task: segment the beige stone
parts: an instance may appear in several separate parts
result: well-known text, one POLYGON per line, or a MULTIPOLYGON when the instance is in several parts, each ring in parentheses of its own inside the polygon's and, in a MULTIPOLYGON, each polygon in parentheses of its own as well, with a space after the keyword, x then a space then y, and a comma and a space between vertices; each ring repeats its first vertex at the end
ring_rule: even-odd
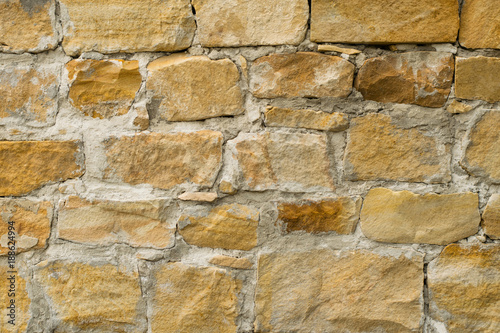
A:
POLYGON ((360 221, 361 229, 365 236, 376 241, 391 243, 423 243, 445 245, 470 236, 478 232, 480 217, 478 209, 478 195, 470 192, 438 195, 431 193, 423 195, 416 194, 409 191, 394 191, 384 188, 377 188, 369 191, 364 201, 360 221))
POLYGON ((138 106, 134 107, 136 114, 136 115, 133 121, 133 125, 138 127, 140 131, 144 131, 148 129, 150 124, 149 114, 146 107, 144 106, 138 106))
POLYGON ((125 52, 129 53, 158 51, 169 52, 187 49, 191 44, 196 27, 189 0, 146 0, 138 2, 123 0, 100 1, 76 0, 61 0, 61 5, 65 14, 63 24, 64 39, 62 44, 66 53, 73 56, 84 52, 95 51, 102 53, 110 53, 125 52))
POLYGON ((179 200, 190 201, 213 202, 214 201, 218 198, 217 193, 211 192, 186 192, 178 196, 179 200))
POLYGON ((5 0, 0 3, 0 31, 2 32, 0 38, 0 52, 13 52, 17 53, 26 52, 38 52, 56 48, 58 41, 58 36, 54 28, 56 23, 55 14, 55 0, 32 1, 12 0, 5 0))
POLYGON ((178 224, 179 233, 187 243, 202 247, 244 250, 250 250, 257 245, 257 229, 259 221, 259 211, 251 207, 238 204, 219 205, 209 209, 202 206, 186 209, 179 219, 178 224))
POLYGON ((339 252, 328 250, 313 250, 306 252, 272 253, 261 255, 259 260, 255 301, 255 326, 257 332, 385 332, 390 333, 421 332, 420 324, 423 318, 423 257, 415 252, 402 252, 401 250, 391 249, 394 254, 379 254, 363 250, 339 252))
POLYGON ((319 46, 318 44, 318 52, 337 52, 350 55, 355 55, 361 53, 361 51, 356 49, 339 47, 334 45, 324 45, 320 44, 319 46))
POLYGON ((219 132, 203 130, 189 133, 175 133, 163 134, 157 133, 139 134, 132 136, 113 137, 105 142, 107 161, 107 167, 104 175, 104 179, 119 180, 132 184, 149 184, 160 189, 169 189, 181 184, 191 183, 197 186, 211 186, 216 178, 221 162, 223 135, 219 132))
POLYGON ((463 58, 457 57, 456 62, 455 87, 456 97, 469 100, 480 99, 492 103, 500 101, 500 58, 496 58, 479 56, 480 57, 463 58))
POLYGON ((347 97, 351 92, 355 66, 350 62, 339 57, 309 52, 300 52, 292 54, 274 54, 260 58, 254 61, 250 69, 250 90, 255 97, 262 98, 274 98, 283 97, 287 98, 296 97, 347 97))
POLYGON ((474 108, 473 107, 464 103, 460 102, 456 101, 458 100, 453 100, 451 104, 449 106, 448 104, 447 111, 450 113, 455 114, 459 114, 466 113, 472 110, 474 108))
POLYGON ((449 163, 450 159, 449 152, 449 146, 440 142, 438 138, 427 135, 415 128, 406 129, 393 124, 391 117, 383 114, 369 114, 369 115, 351 120, 348 143, 344 160, 344 166, 347 179, 356 181, 363 180, 386 180, 437 183, 447 182, 451 179, 449 163))
POLYGON ((482 0, 465 0, 461 10, 460 29, 459 39, 461 46, 468 48, 491 48, 500 49, 500 7, 494 1, 482 0))
POLYGON ((486 235, 493 239, 500 239, 500 194, 493 194, 490 198, 482 216, 483 221, 482 222, 482 226, 486 235))
POLYGON ((338 198, 325 199, 316 201, 310 200, 295 202, 283 202, 278 204, 278 219, 284 223, 284 232, 301 231, 305 231, 309 233, 334 232, 338 234, 350 234, 354 232, 359 218, 359 213, 361 205, 361 198, 340 197, 338 198))
POLYGON ((207 47, 229 47, 288 44, 297 45, 304 39, 306 32, 309 15, 309 8, 307 0, 289 0, 285 2, 278 0, 256 0, 252 1, 236 0, 194 0, 193 5, 195 9, 198 28, 198 35, 201 45, 207 47))
POLYGON ((57 182, 79 177, 84 174, 83 157, 83 153, 80 147, 80 143, 76 141, 2 141, 0 144, 0 196, 19 196, 30 192, 52 182, 57 182))
POLYGON ((209 263, 220 266, 233 268, 238 269, 251 269, 253 265, 252 264, 247 258, 236 258, 223 255, 217 255, 210 259, 209 263))
POLYGON ((312 0, 311 7, 311 41, 316 42, 347 43, 429 43, 456 42, 459 25, 459 3, 455 0, 401 0, 396 2, 389 0, 376 1, 367 6, 365 0, 312 0))
POLYGON ((92 331, 107 332, 144 332, 146 323, 145 312, 145 303, 142 298, 140 281, 138 272, 128 270, 123 267, 105 263, 90 264, 86 263, 59 261, 40 264, 35 273, 35 278, 45 291, 54 312, 59 322, 55 332, 83 331, 88 332, 92 331))
POLYGON ((118 243, 123 243, 135 247, 148 247, 161 249, 173 247, 175 243, 175 222, 169 223, 166 219, 167 202, 163 200, 137 201, 108 201, 98 200, 90 201, 74 196, 72 196, 61 202, 59 211, 57 231, 59 238, 79 243, 106 246, 118 243))
POLYGON ((491 111, 485 113, 473 127, 468 137, 469 141, 463 158, 461 164, 471 175, 485 177, 496 184, 500 184, 500 111, 491 111))
POLYGON ((69 93, 69 99, 72 105, 82 111, 85 115, 97 118, 109 118, 113 116, 127 114, 140 87, 142 82, 138 61, 127 61, 115 59, 105 60, 77 59, 69 62, 66 66, 68 73, 68 77, 71 83, 69 93))
POLYGON ((0 258, 0 276, 2 277, 0 280, 0 301, 2 305, 0 309, 1 322, 0 329, 0 333, 22 333, 26 332, 28 322, 31 316, 29 310, 31 304, 31 300, 28 294, 25 277, 19 270, 19 260, 11 267, 7 258, 0 258), (13 318, 9 316, 11 311, 6 307, 10 306, 11 299, 15 301, 15 326, 7 322, 13 318), (14 291, 15 295, 11 295, 11 280, 7 280, 11 275, 15 275, 14 291), (12 273, 13 269, 17 273, 12 273))
POLYGON ((341 131, 346 129, 349 124, 348 116, 346 114, 335 112, 330 114, 326 112, 309 110, 298 110, 285 108, 271 107, 267 107, 265 114, 265 122, 266 126, 275 127, 305 128, 310 129, 330 131, 341 131))
POLYGON ((500 331, 500 269, 498 264, 500 260, 500 244, 468 245, 453 244, 446 247, 437 259, 431 262, 428 267, 428 280, 430 305, 429 310, 431 318, 444 324, 443 330, 450 332, 463 332, 494 333, 500 331))
POLYGON ((175 332, 196 333, 202 332, 207 333, 237 333, 236 319, 239 313, 238 304, 238 295, 241 290, 242 284, 241 280, 232 277, 224 270, 212 267, 198 267, 177 263, 168 263, 156 266, 153 276, 154 282, 152 302, 151 326, 152 332, 159 333, 175 332))
POLYGON ((147 81, 147 89, 153 92, 151 108, 156 108, 152 111, 157 114, 159 118, 171 121, 185 121, 198 120, 222 116, 237 115, 243 112, 243 100, 241 90, 238 84, 240 75, 236 66, 230 59, 212 60, 206 56, 191 56, 187 54, 177 54, 160 58, 152 62, 148 66, 149 75, 147 81))
POLYGON ((450 92, 453 79, 454 67, 454 58, 451 53, 435 52, 409 52, 397 54, 391 54, 366 60, 358 73, 355 83, 356 89, 360 91, 365 99, 388 103, 401 103, 414 104, 429 107, 440 107, 444 105, 450 92))
POLYGON ((237 193, 237 189, 233 186, 233 184, 227 181, 221 181, 219 185, 219 189, 222 193, 229 194, 233 194, 237 193))

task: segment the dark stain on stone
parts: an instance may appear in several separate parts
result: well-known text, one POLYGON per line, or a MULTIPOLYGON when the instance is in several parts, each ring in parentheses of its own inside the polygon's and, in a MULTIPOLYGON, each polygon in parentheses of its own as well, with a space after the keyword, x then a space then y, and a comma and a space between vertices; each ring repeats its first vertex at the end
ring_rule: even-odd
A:
POLYGON ((41 11, 44 7, 50 0, 20 0, 21 5, 24 11, 28 13, 30 16, 34 13, 37 13, 41 11))

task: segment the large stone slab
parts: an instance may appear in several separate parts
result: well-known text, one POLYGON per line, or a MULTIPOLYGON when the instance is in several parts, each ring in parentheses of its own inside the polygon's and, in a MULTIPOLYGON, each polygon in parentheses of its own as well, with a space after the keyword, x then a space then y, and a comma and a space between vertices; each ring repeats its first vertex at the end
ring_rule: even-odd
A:
POLYGON ((19 266, 19 259, 12 267, 7 258, 0 258, 0 276, 2 277, 0 280, 0 288, 3 292, 0 295, 0 301, 2 305, 0 312, 1 319, 0 333, 22 333, 26 332, 27 326, 31 316, 30 310, 31 300, 28 294, 26 280, 26 276, 20 273, 19 266), (11 303, 11 299, 15 303, 11 303), (13 304, 14 308, 10 307, 13 304))
POLYGON ((468 48, 491 48, 500 49, 500 7, 494 2, 486 0, 465 0, 461 10, 459 39, 461 46, 468 48))
POLYGON ((482 217, 482 226, 486 235, 493 239, 500 239, 500 194, 493 194, 490 198, 484 211, 482 217))
POLYGON ((415 252, 406 252, 389 248, 385 253, 375 253, 364 250, 336 252, 329 250, 314 250, 307 252, 273 253, 261 255, 259 259, 256 290, 255 325, 257 332, 379 332, 420 332, 423 319, 423 257, 415 252))
POLYGON ((469 100, 480 99, 492 103, 500 101, 500 58, 486 57, 481 56, 477 57, 465 58, 456 57, 455 91, 456 97, 469 100))
POLYGON ((347 114, 335 112, 329 113, 321 111, 287 109, 289 108, 267 107, 265 114, 265 122, 266 126, 275 127, 308 128, 309 129, 331 131, 341 131, 348 128, 349 122, 347 114))
POLYGON ((385 0, 367 3, 363 0, 312 0, 311 7, 311 40, 315 42, 356 43, 424 43, 456 42, 459 24, 459 6, 457 0, 402 0, 395 2, 391 0, 385 0))

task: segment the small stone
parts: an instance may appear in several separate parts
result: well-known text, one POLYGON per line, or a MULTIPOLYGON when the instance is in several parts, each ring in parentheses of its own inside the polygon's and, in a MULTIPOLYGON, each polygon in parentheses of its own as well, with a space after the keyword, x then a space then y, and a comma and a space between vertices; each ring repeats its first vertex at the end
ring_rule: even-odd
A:
POLYGON ((429 52, 408 52, 397 54, 391 54, 366 60, 356 77, 355 86, 362 94, 365 99, 388 103, 401 103, 414 104, 429 107, 440 107, 444 105, 450 92, 453 79, 454 67, 454 57, 451 53, 429 52))
POLYGON ((144 106, 135 106, 134 109, 136 113, 136 116, 133 121, 133 125, 138 127, 140 131, 144 131, 148 129, 150 124, 150 121, 148 112, 146 107, 144 106))
POLYGON ((493 194, 490 198, 486 207, 483 213, 482 218, 483 219, 482 226, 486 235, 493 239, 500 239, 500 194, 493 194))
POLYGON ((361 229, 366 237, 380 242, 395 243, 421 243, 445 245, 473 235, 478 232, 480 217, 478 209, 478 194, 469 192, 439 195, 435 194, 420 195, 407 191, 394 191, 384 188, 377 188, 369 191, 364 201, 360 221, 361 229))
POLYGON ((148 90, 153 91, 153 97, 150 108, 158 108, 152 111, 157 114, 160 119, 171 121, 186 121, 199 120, 222 116, 237 115, 244 112, 242 94, 239 85, 240 74, 235 64, 230 59, 212 60, 206 56, 191 56, 187 54, 176 54, 157 59, 148 65, 149 74, 146 85, 148 90))
POLYGON ((178 196, 179 200, 190 201, 211 202, 215 201, 218 198, 217 193, 209 192, 186 192, 178 196))
POLYGON ((275 54, 259 58, 253 62, 250 72, 250 89, 253 95, 258 98, 277 98, 282 97, 286 98, 299 97, 347 97, 351 92, 355 66, 350 62, 339 57, 309 52, 300 52, 292 54, 275 54))
POLYGON ((237 189, 231 183, 227 181, 221 181, 219 185, 219 189, 222 193, 229 194, 233 194, 237 193, 237 189))
POLYGON ((500 7, 494 2, 487 0, 466 0, 463 5, 461 11, 459 41, 462 46, 468 48, 489 48, 500 49, 500 20, 498 19, 500 16, 500 7))
POLYGON ((244 57, 240 55, 238 59, 240 64, 242 73, 244 77, 244 78, 248 80, 248 63, 245 57, 244 57))
POLYGON ((337 52, 350 55, 355 55, 361 53, 361 51, 356 49, 348 48, 344 48, 333 45, 327 45, 321 44, 319 45, 318 46, 318 52, 337 52))
POLYGON ((3 258, 0 258, 0 276, 2 277, 0 280, 0 288, 3 292, 0 293, 0 301, 2 305, 0 312, 2 326, 0 326, 0 333, 16 333, 27 332, 27 326, 31 317, 30 310, 31 300, 28 294, 25 275, 19 272, 19 258, 14 266, 15 274, 15 280, 9 280, 9 278, 12 274, 13 267, 10 266, 6 257, 3 258), (15 309, 14 318, 11 317, 11 309, 7 308, 10 304, 11 300, 14 300, 15 309), (15 289, 15 296, 9 295, 9 289, 14 289, 15 289), (7 322, 14 319, 15 326, 7 322), (14 283, 14 288, 10 286, 14 283))
POLYGON ((210 259, 209 263, 220 266, 233 268, 238 269, 251 269, 253 265, 252 264, 247 258, 236 258, 223 255, 217 255, 210 259))
POLYGON ((341 131, 347 129, 349 124, 348 116, 343 113, 339 113, 335 112, 330 114, 326 112, 309 110, 298 110, 274 107, 267 107, 265 114, 265 126, 278 127, 305 128, 310 129, 330 131, 341 131))
POLYGON ((447 111, 452 114, 459 114, 466 113, 472 110, 474 108, 473 107, 464 103, 458 102, 457 100, 453 100, 451 104, 447 107, 447 111))
POLYGON ((455 87, 455 93, 457 98, 472 100, 479 99, 492 103, 500 101, 500 58, 487 57, 479 56, 480 57, 463 58, 457 57, 456 62, 455 87))
POLYGON ((196 333, 202 332, 207 333, 234 333, 238 331, 236 321, 238 314, 238 296, 242 287, 242 281, 232 277, 224 270, 212 267, 197 267, 175 262, 155 266, 153 278, 155 282, 152 292, 151 308, 152 312, 150 320, 152 332, 159 333, 175 332, 196 333))
POLYGON ((190 209, 186 209, 179 219, 178 223, 179 227, 179 233, 187 243, 198 246, 203 247, 244 250, 250 250, 257 245, 257 228, 259 221, 259 213, 256 209, 246 206, 238 204, 220 205, 209 210, 209 209, 202 206, 194 207, 190 209))

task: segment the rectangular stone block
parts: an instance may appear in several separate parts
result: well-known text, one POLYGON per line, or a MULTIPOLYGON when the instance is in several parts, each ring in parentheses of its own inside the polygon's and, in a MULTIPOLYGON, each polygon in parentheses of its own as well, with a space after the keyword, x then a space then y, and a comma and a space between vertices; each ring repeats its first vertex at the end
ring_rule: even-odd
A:
POLYGON ((500 6, 493 1, 485 0, 466 0, 463 4, 461 11, 459 40, 461 46, 474 49, 477 48, 491 48, 500 49, 500 6))
POLYGON ((493 239, 500 239, 500 194, 493 194, 490 198, 484 211, 482 217, 482 226, 486 235, 493 239))
POLYGON ((478 57, 465 58, 457 57, 456 61, 455 80, 455 91, 456 97, 469 100, 480 99, 492 103, 500 101, 500 58, 478 56, 478 57))
POLYGON ((271 107, 267 107, 265 114, 265 122, 266 126, 275 127, 305 128, 310 129, 330 131, 341 131, 348 128, 349 122, 347 114, 337 112, 329 113, 320 111, 306 110, 298 110, 285 108, 271 107))

